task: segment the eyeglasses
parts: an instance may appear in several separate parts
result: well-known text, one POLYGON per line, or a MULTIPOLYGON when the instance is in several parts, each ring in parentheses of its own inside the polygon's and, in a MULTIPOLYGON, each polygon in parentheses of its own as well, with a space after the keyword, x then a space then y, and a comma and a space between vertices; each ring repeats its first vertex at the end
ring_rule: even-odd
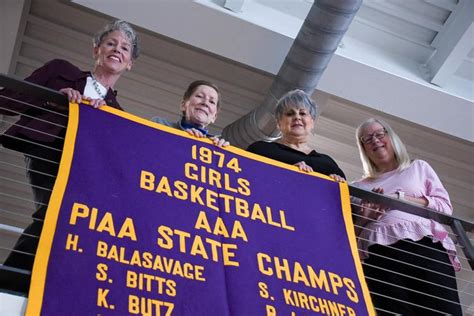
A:
POLYGON ((375 136, 376 139, 380 139, 384 138, 387 133, 386 129, 382 129, 382 130, 377 131, 372 134, 364 136, 361 136, 360 139, 361 143, 366 144, 372 144, 375 136))

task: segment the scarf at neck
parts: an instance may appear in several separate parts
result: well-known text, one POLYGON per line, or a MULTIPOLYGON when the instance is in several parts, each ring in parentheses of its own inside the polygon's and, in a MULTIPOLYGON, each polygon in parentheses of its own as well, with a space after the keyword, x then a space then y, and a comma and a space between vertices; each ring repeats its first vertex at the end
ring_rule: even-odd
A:
POLYGON ((179 121, 179 123, 180 127, 184 130, 188 129, 192 129, 193 128, 198 130, 203 133, 203 134, 207 136, 209 131, 193 123, 189 122, 187 122, 184 118, 179 121))

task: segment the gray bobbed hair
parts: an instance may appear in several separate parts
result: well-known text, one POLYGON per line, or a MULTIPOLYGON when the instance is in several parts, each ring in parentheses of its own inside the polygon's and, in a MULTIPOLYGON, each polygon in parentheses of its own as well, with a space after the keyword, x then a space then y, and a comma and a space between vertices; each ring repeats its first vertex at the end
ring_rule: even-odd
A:
POLYGON ((282 116, 286 110, 296 107, 297 108, 304 108, 308 110, 314 121, 317 116, 317 106, 315 103, 308 95, 305 91, 299 89, 295 89, 288 92, 281 97, 278 101, 276 105, 275 114, 276 119, 279 120, 282 116))
POLYGON ((106 24, 102 30, 101 30, 94 36, 93 41, 94 47, 98 47, 103 41, 106 36, 110 33, 115 31, 119 31, 123 33, 130 42, 132 46, 132 50, 131 54, 132 60, 136 60, 140 53, 140 49, 139 45, 138 36, 132 27, 128 22, 121 20, 115 20, 117 21, 112 21, 106 24))

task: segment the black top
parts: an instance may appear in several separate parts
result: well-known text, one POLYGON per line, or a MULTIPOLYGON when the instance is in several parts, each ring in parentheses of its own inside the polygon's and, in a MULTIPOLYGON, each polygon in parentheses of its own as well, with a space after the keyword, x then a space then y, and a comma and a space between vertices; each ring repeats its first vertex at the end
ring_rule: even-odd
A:
POLYGON ((304 161, 307 165, 311 166, 314 171, 325 175, 336 174, 345 178, 345 175, 334 160, 329 156, 324 154, 318 153, 314 150, 307 154, 282 144, 274 142, 269 142, 259 141, 250 145, 247 149, 250 152, 260 155, 285 163, 293 165, 299 162, 304 161))

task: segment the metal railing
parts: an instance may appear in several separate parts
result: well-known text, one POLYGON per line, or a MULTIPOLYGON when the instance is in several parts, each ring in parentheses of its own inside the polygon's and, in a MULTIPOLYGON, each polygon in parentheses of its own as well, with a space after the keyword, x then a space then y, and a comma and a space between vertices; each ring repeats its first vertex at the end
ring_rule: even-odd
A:
MULTIPOLYGON (((452 229, 451 238, 456 241, 457 254, 460 259, 469 264, 462 267, 462 270, 471 273, 474 268, 474 255, 473 240, 467 235, 474 233, 474 223, 455 217, 436 212, 427 208, 405 202, 405 201, 391 198, 384 195, 361 189, 354 186, 349 186, 350 194, 354 198, 352 202, 353 210, 361 207, 360 201, 364 200, 389 206, 392 209, 398 209, 414 215, 433 220, 452 229)), ((26 94, 30 96, 57 104, 67 106, 67 98, 59 92, 14 78, 0 74, 0 86, 26 94)), ((6 170, 10 170, 14 173, 23 172, 25 168, 18 153, 2 148, 0 148, 0 163, 6 170)), ((32 217, 15 211, 14 202, 0 203, 0 212, 1 218, 10 219, 14 222, 26 222, 31 221, 32 217)), ((12 239, 16 238, 22 234, 22 229, 0 221, 0 236, 12 239)), ((9 200, 27 204, 32 206, 36 202, 22 194, 0 192, 1 201, 9 200)), ((0 271, 13 274, 19 280, 27 281, 31 273, 30 271, 2 265, 0 271)), ((5 184, 20 186, 26 190, 31 186, 28 182, 15 179, 7 174, 0 176, 1 181, 5 184)), ((458 289, 459 294, 467 297, 467 303, 460 302, 464 309, 473 308, 474 293, 458 289)), ((0 252, 5 257, 8 253, 18 251, 0 244, 0 252)), ((474 289, 474 283, 472 279, 463 279, 456 276, 456 282, 468 284, 474 289)), ((378 312, 394 313, 390 312, 390 306, 376 308, 378 312)), ((429 306, 424 306, 427 313, 439 313, 439 310, 433 309, 429 306)), ((0 124, 11 126, 17 124, 1 119, 0 124)), ((379 256, 369 250, 359 249, 361 253, 366 252, 372 256, 379 256)), ((45 176, 56 177, 53 175, 35 170, 26 171, 36 172, 45 176)), ((53 163, 58 163, 35 155, 35 158, 53 163)), ((399 260, 387 258, 401 264, 409 264, 399 260)), ((384 296, 384 293, 378 293, 371 291, 372 295, 384 296)), ((363 262, 364 267, 371 267, 370 263, 363 262)), ((367 229, 364 225, 356 228, 361 230, 367 229)), ((388 270, 385 272, 397 274, 397 271, 388 270)), ((28 256, 34 256, 34 253, 23 253, 28 256)), ((425 280, 414 280, 418 282, 430 282, 425 280)), ((361 215, 353 212, 354 218, 361 215)), ((31 234, 30 238, 40 238, 31 234)), ((445 291, 453 291, 448 286, 445 291)), ((426 260, 422 255, 419 261, 426 260)), ((0 110, 9 110, 5 108, 0 106, 0 110)), ((437 286, 444 287, 439 284, 431 284, 437 286)), ((27 141, 22 138, 17 141, 27 141)), ((23 296, 27 293, 17 293, 23 296)), ((405 289, 410 292, 414 289, 405 289)), ((58 112, 57 115, 65 115, 58 112)), ((437 296, 426 293, 429 296, 437 296)), ((41 217, 36 220, 42 221, 41 217)), ((18 101, 8 99, 12 102, 18 101)), ((428 270, 429 267, 422 267, 428 270)), ((383 279, 378 282, 385 282, 383 279)), ((404 250, 399 250, 401 254, 404 250)), ((41 144, 34 145, 45 146, 41 144)), ((2 288, 0 283, 0 292, 2 288)), ((0 98, 4 98, 1 94, 0 98)), ((58 150, 53 148, 49 149, 58 150)))
MULTIPOLYGON (((457 240, 472 270, 474 270, 474 249, 472 241, 468 237, 467 232, 474 232, 474 223, 452 216, 437 212, 428 208, 406 202, 407 201, 391 198, 385 195, 366 190, 353 186, 349 186, 350 194, 353 197, 363 200, 367 200, 372 202, 389 206, 392 209, 402 210, 407 213, 434 220, 439 223, 450 227, 454 233, 457 240)), ((352 203, 356 206, 361 206, 358 204, 352 203)))
MULTIPOLYGON (((390 267, 405 265, 413 269, 418 269, 431 274, 436 274, 447 279, 454 279, 457 284, 457 288, 415 277, 402 274, 393 268, 385 268, 371 264, 364 260, 362 264, 366 273, 366 277, 372 297, 382 297, 387 302, 404 301, 387 295, 384 290, 373 290, 369 282, 383 284, 383 286, 397 287, 406 292, 407 296, 414 295, 423 295, 429 298, 438 300, 443 304, 459 304, 465 315, 473 315, 474 301, 474 280, 473 239, 468 237, 474 230, 474 223, 434 211, 430 209, 409 203, 380 194, 358 188, 353 186, 349 186, 352 202, 353 218, 362 217, 355 211, 362 206, 361 201, 363 200, 389 207, 394 210, 398 210, 432 220, 451 228, 452 232, 448 232, 449 237, 456 242, 457 258, 464 262, 456 276, 446 275, 431 267, 432 265, 443 266, 452 268, 452 264, 421 255, 418 251, 410 253, 416 263, 403 261, 407 256, 407 251, 390 245, 385 246, 398 256, 384 256, 377 252, 373 252, 371 246, 367 250, 359 248, 360 253, 379 259, 385 260, 384 263, 391 262, 390 267), (411 280, 415 283, 420 284, 421 289, 414 287, 408 288, 392 283, 389 275, 411 280), (452 299, 447 299, 438 293, 433 294, 431 288, 436 288, 446 292, 455 292, 461 298, 460 303, 452 299), (380 271, 381 278, 375 279, 367 275, 367 269, 380 271)), ((420 314, 439 315, 446 315, 442 311, 432 308, 428 304, 416 305, 421 310, 420 314)), ((429 248, 429 245, 421 245, 411 240, 405 239, 401 242, 411 245, 407 248, 417 248, 420 253, 429 248)), ((388 303, 383 308, 376 305, 376 311, 386 314, 398 314, 391 311, 388 303)), ((371 230, 365 226, 354 225, 361 230, 371 230)), ((357 238, 365 242, 369 241, 361 237, 362 232, 357 238)), ((368 221, 378 221, 371 218, 363 217, 368 221)), ((372 212, 384 212, 373 208, 372 212)), ((386 234, 386 237, 391 238, 397 237, 386 234)), ((441 253, 446 251, 440 250, 435 250, 441 253)), ((376 260, 378 264, 382 260, 376 260)), ((403 303, 414 305, 408 302, 403 303)))

